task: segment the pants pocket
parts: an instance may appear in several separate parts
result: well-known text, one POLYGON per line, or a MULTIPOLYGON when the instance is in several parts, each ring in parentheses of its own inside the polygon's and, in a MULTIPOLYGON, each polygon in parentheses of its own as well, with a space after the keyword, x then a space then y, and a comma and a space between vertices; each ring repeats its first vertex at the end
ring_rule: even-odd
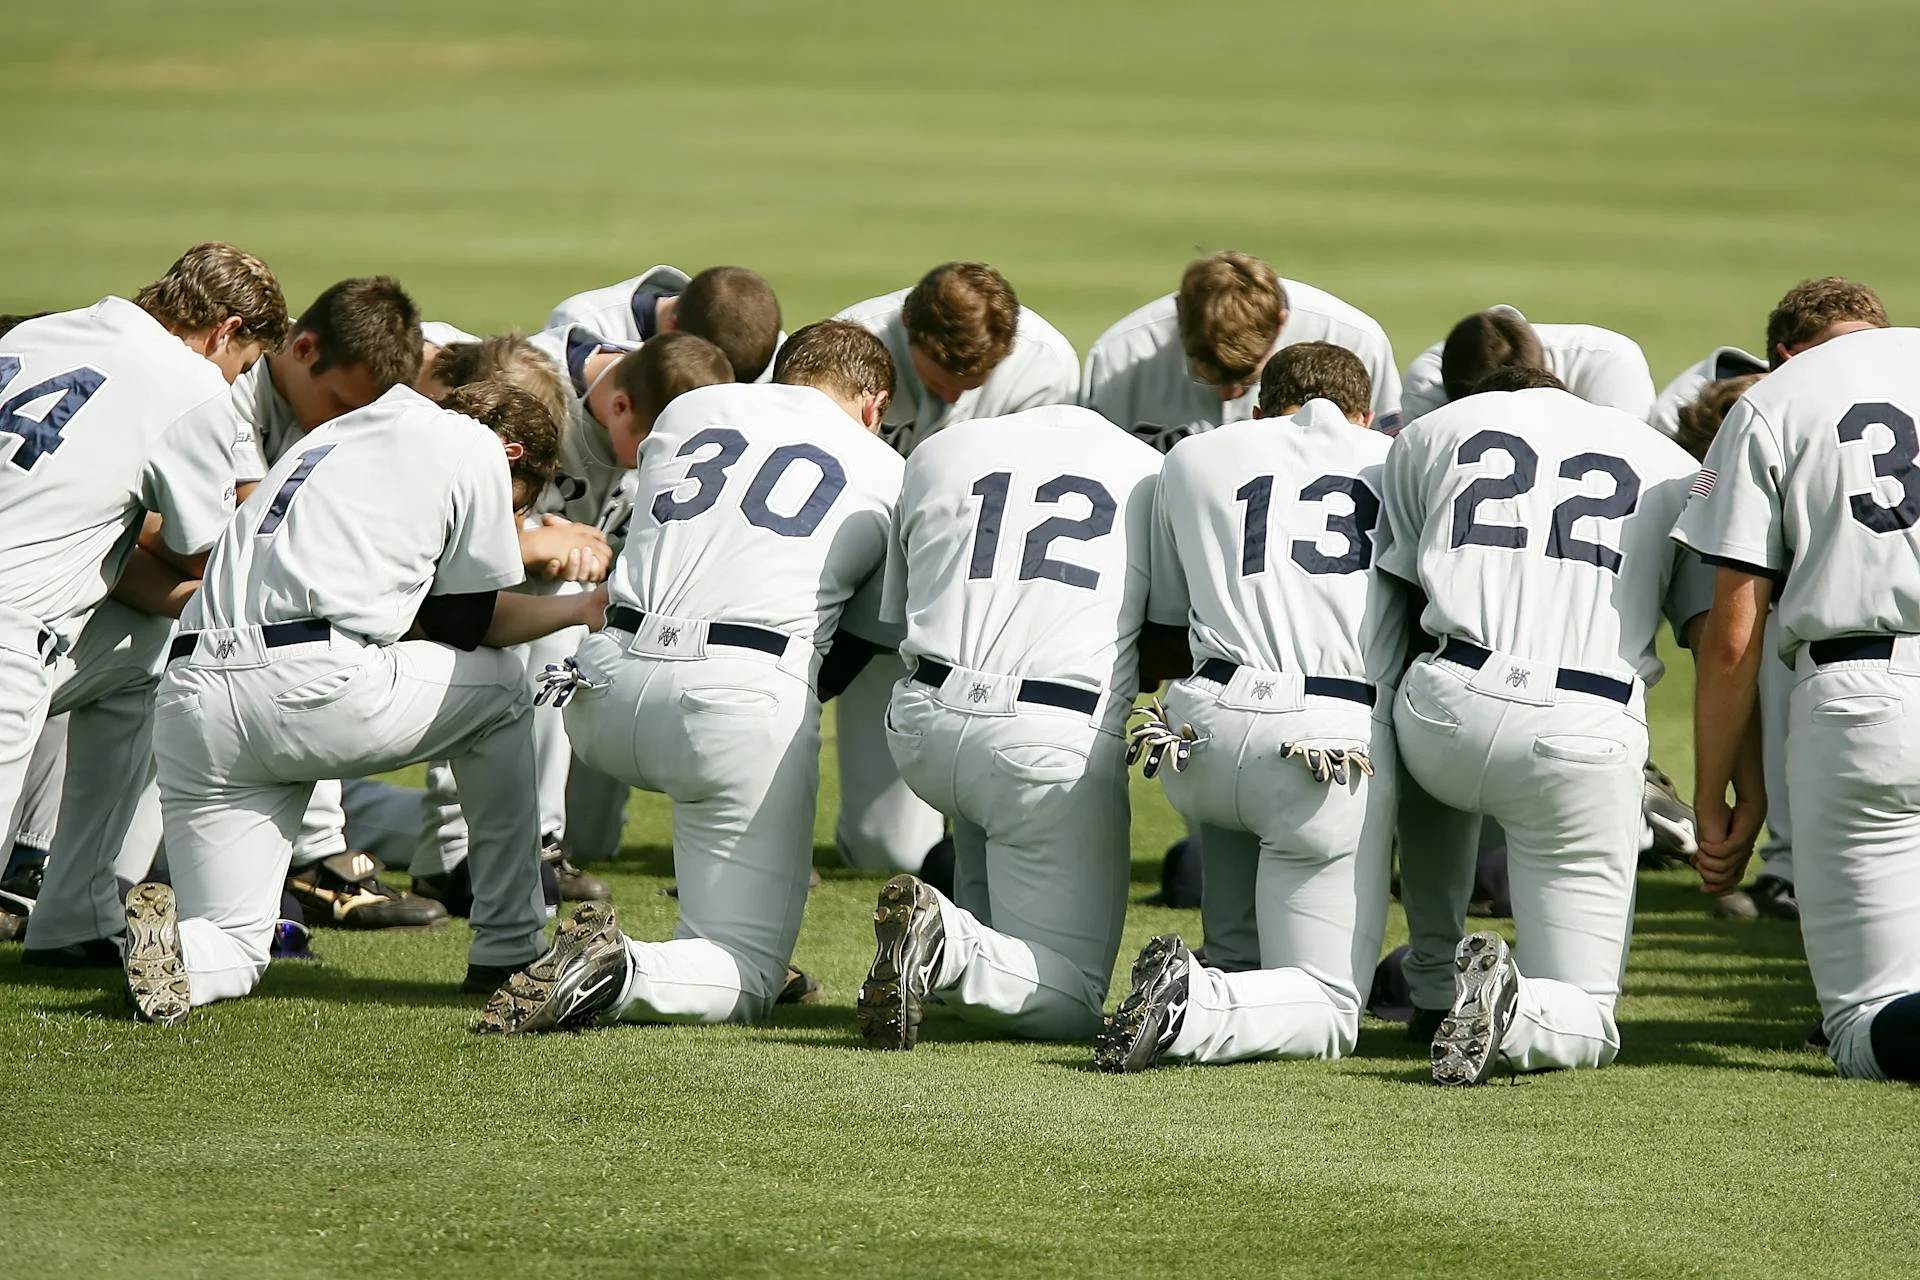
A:
POLYGON ((757 690, 730 688, 697 688, 684 690, 679 699, 682 708, 692 713, 727 716, 769 718, 777 714, 780 701, 771 694, 757 690))
POLYGON ((364 669, 356 666, 339 669, 316 678, 308 680, 274 695, 273 700, 278 709, 285 712, 308 712, 324 708, 339 701, 352 691, 364 669))
POLYGON ((1533 746, 1533 753, 1545 758, 1569 763, 1591 765, 1613 765, 1624 761, 1630 752, 1626 745, 1605 737, 1567 734, 1536 737, 1533 746))
POLYGON ((1410 683, 1402 686, 1397 705, 1401 708, 1414 726, 1445 736, 1458 735, 1462 724, 1453 712, 1441 705, 1422 689, 1410 683))
POLYGON ((1902 699, 1881 695, 1853 695, 1831 699, 1818 703, 1811 712, 1816 723, 1823 727, 1838 729, 1850 729, 1867 727, 1900 718, 1905 711, 1902 699))
POLYGON ((1024 783, 1057 784, 1074 782, 1086 773, 1089 757, 1085 752, 1056 744, 1016 744, 993 749, 992 755, 995 770, 1024 783))

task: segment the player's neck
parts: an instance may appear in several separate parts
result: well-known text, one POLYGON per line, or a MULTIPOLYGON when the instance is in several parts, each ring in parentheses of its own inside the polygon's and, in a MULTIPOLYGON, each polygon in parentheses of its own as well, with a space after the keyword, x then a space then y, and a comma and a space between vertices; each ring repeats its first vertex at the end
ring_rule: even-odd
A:
POLYGON ((583 378, 588 388, 585 400, 589 415, 604 431, 607 420, 612 416, 612 399, 617 390, 614 380, 611 376, 611 369, 626 353, 601 351, 588 356, 582 367, 583 378))
POLYGON ((677 311, 679 300, 677 295, 659 297, 655 304, 655 333, 673 332, 677 330, 677 311))

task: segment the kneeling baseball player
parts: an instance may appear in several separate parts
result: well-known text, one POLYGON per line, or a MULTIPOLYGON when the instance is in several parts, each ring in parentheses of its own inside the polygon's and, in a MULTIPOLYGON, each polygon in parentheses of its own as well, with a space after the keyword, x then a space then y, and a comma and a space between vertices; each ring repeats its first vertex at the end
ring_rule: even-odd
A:
POLYGON ((384 771, 434 756, 453 759, 474 819, 475 902, 468 986, 486 989, 541 951, 543 914, 538 867, 538 823, 524 783, 532 771, 532 708, 524 668, 503 647, 579 622, 598 625, 599 596, 524 597, 501 593, 523 577, 517 517, 552 478, 559 427, 534 396, 490 380, 458 389, 438 406, 404 385, 310 433, 271 469, 211 550, 201 589, 184 613, 155 702, 155 744, 172 886, 140 884, 127 897, 126 979, 139 1018, 166 1025, 183 1021, 192 1006, 248 994, 266 967, 292 844, 316 780, 384 771))
POLYGON ((578 757, 618 779, 671 798, 680 923, 672 941, 650 942, 624 937, 608 903, 584 903, 558 931, 550 950, 496 991, 477 1030, 527 1034, 581 1026, 598 1020, 750 1022, 765 1018, 786 986, 808 889, 819 766, 821 707, 898 635, 879 622, 879 592, 903 463, 877 436, 895 375, 882 343, 857 325, 829 320, 797 331, 778 355, 773 385, 711 385, 679 395, 660 415, 638 460, 633 516, 610 583, 606 630, 549 672, 545 688, 565 704, 567 731, 578 757))
POLYGON ((1381 519, 1381 472, 1392 441, 1371 427, 1371 382, 1358 356, 1327 342, 1283 347, 1265 366, 1256 418, 1182 440, 1168 454, 1162 474, 1153 545, 1155 621, 1189 628, 1195 670, 1168 690, 1165 719, 1155 712, 1136 734, 1153 772, 1165 764, 1167 796, 1185 819, 1200 829, 1209 865, 1202 906, 1208 951, 1244 956, 1251 966, 1238 973, 1199 963, 1178 935, 1155 937, 1134 964, 1132 991, 1105 1023, 1093 1059, 1106 1072, 1139 1071, 1162 1059, 1225 1063, 1254 1057, 1337 1058, 1353 1050, 1363 999, 1384 931, 1394 809, 1393 684, 1407 651, 1405 592, 1375 567, 1388 532, 1381 519))

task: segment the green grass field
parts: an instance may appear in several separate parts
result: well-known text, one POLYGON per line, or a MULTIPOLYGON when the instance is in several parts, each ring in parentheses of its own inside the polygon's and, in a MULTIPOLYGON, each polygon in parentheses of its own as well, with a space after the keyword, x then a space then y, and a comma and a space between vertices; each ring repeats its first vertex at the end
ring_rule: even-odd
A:
MULTIPOLYGON (((67 307, 138 287, 194 240, 235 239, 275 265, 296 308, 338 276, 391 271, 438 317, 478 330, 537 325, 557 298, 660 262, 753 265, 779 289, 791 325, 911 280, 944 258, 986 257, 1078 344, 1172 283, 1196 249, 1245 247, 1379 316, 1406 360, 1464 311, 1507 300, 1537 319, 1596 321, 1640 337, 1661 381, 1719 342, 1758 348, 1769 304, 1800 277, 1843 272, 1875 283, 1898 321, 1920 317, 1919 25, 1904 0, 1325 4, 883 4, 265 3, 20 2, 0 12, 0 311, 67 307)), ((1681 872, 1644 879, 1617 1067, 1456 1093, 1427 1087, 1422 1052, 1385 1024, 1369 1024, 1351 1061, 1092 1075, 1084 1046, 977 1043, 937 1010, 918 1052, 881 1058, 856 1049, 850 1004, 869 953, 873 881, 830 869, 831 782, 818 829, 827 882, 813 897, 797 960, 828 982, 828 999, 757 1028, 622 1028, 522 1043, 466 1035, 478 1002, 456 993, 466 935, 319 938, 323 966, 278 965, 254 999, 201 1011, 178 1033, 134 1026, 105 982, 42 976, 0 952, 0 1076, 8 1101, 0 1164, 0 1274, 293 1275, 1580 1276, 1911 1276, 1920 1257, 1913 1092, 1839 1081, 1801 1042, 1815 1009, 1791 927, 1713 921, 1681 872)), ((671 928, 665 808, 637 800, 614 887, 628 928, 659 937, 671 928)), ((1656 696, 1655 753, 1681 779, 1689 770, 1684 666, 1656 696)), ((1140 895, 1176 825, 1162 799, 1141 787, 1134 846, 1140 895)), ((1136 906, 1120 964, 1154 931, 1198 931, 1197 916, 1136 906)))

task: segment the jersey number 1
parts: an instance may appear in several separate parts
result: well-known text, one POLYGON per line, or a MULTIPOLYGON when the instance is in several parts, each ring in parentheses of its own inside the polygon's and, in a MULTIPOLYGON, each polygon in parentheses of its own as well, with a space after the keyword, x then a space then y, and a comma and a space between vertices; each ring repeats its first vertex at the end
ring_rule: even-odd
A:
MULTIPOLYGON (((84 366, 41 381, 0 402, 0 435, 10 435, 21 441, 8 458, 10 465, 30 473, 41 458, 58 450, 63 441, 62 429, 106 381, 106 374, 84 366), (59 399, 37 420, 20 412, 25 406, 59 392, 59 399)), ((0 355, 0 389, 12 381, 22 368, 21 361, 13 355, 0 355)))

